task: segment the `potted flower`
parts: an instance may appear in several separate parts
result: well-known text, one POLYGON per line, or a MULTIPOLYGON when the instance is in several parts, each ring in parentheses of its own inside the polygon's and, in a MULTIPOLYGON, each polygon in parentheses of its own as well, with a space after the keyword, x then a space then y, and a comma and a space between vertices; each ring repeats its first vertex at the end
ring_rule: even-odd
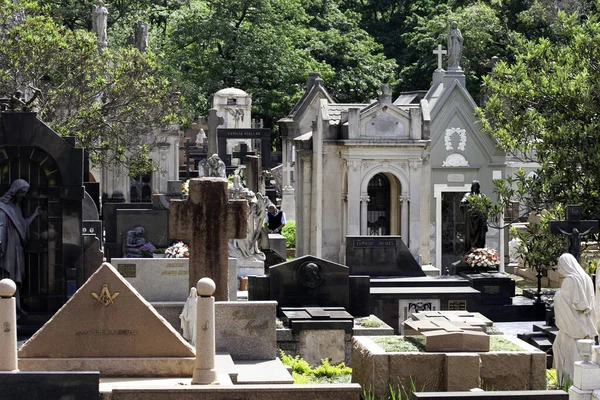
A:
POLYGON ((165 252, 166 258, 189 258, 189 249, 187 245, 185 243, 181 242, 177 242, 171 246, 166 249, 165 252))
POLYGON ((486 246, 482 248, 471 248, 470 253, 465 255, 465 261, 470 268, 475 269, 481 269, 485 270, 492 269, 496 269, 500 266, 500 262, 497 251, 495 249, 491 249, 486 246))
POLYGON ((152 251, 154 259, 155 258, 164 258, 166 257, 165 252, 166 249, 162 248, 156 248, 156 249, 152 251))

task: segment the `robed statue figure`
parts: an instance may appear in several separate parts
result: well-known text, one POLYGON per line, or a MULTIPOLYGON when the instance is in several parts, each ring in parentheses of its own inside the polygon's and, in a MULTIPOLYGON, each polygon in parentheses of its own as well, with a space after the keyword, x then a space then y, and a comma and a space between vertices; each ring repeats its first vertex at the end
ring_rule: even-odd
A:
POLYGON ((485 195, 480 192, 480 185, 479 181, 475 180, 472 183, 470 193, 465 194, 460 205, 465 211, 465 228, 464 249, 465 253, 470 253, 472 248, 481 248, 485 247, 486 233, 488 229, 487 226, 487 216, 479 213, 469 211, 468 206, 470 197, 474 196, 481 197, 485 197, 485 195))
POLYGON ((22 213, 21 204, 27 193, 30 187, 27 181, 20 179, 16 179, 12 184, 10 188, 0 199, 0 278, 11 278, 17 285, 17 291, 15 295, 18 316, 26 314, 21 308, 19 290, 25 274, 25 260, 24 249, 28 241, 29 226, 34 219, 42 213, 42 208, 38 206, 33 214, 29 218, 24 218, 22 213))

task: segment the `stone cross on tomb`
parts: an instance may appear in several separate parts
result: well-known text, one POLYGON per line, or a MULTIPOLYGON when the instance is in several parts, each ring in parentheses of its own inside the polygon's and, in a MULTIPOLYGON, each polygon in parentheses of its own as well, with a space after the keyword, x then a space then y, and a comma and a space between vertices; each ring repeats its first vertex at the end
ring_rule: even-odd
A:
POLYGON ((241 165, 245 165, 246 161, 246 156, 256 154, 253 152, 248 152, 248 147, 246 143, 240 143, 239 146, 239 151, 237 152, 233 152, 232 155, 233 158, 239 158, 240 160, 239 164, 241 165))
POLYGON ((209 277, 215 281, 217 289, 215 295, 216 301, 228 301, 228 239, 244 239, 247 234, 247 223, 249 211, 247 200, 228 200, 228 181, 223 178, 204 177, 190 180, 189 185, 189 196, 187 200, 171 200, 169 224, 169 235, 174 238, 188 240, 190 244, 189 275, 189 287, 194 287, 200 278, 209 277))
POLYGON ((581 237, 591 234, 599 232, 598 227, 599 220, 581 220, 581 205, 568 205, 566 209, 567 216, 566 221, 550 221, 550 233, 567 235, 569 241, 568 252, 574 256, 577 260, 579 262, 581 251, 581 237))
POLYGON ((216 109, 213 108, 208 110, 208 116, 204 118, 208 126, 208 136, 207 134, 208 149, 207 153, 209 157, 213 154, 218 154, 217 137, 217 127, 225 122, 224 121, 223 117, 218 116, 216 109))
POLYGON ((439 44, 437 49, 433 51, 433 54, 436 54, 438 59, 438 65, 437 69, 439 70, 443 69, 442 62, 442 56, 446 54, 447 54, 447 50, 442 50, 442 46, 443 45, 439 44))

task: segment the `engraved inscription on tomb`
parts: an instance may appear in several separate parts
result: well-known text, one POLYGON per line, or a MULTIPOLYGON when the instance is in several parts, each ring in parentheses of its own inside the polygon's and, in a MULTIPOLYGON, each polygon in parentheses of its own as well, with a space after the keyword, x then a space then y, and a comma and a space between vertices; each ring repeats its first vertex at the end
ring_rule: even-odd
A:
POLYGON ((189 274, 189 270, 187 269, 185 264, 179 263, 170 263, 166 265, 166 270, 164 270, 161 274, 161 275, 170 276, 188 276, 189 274))
POLYGON ((466 304, 467 306, 467 301, 465 300, 449 300, 448 303, 448 310, 453 311, 466 311, 467 309, 466 304))

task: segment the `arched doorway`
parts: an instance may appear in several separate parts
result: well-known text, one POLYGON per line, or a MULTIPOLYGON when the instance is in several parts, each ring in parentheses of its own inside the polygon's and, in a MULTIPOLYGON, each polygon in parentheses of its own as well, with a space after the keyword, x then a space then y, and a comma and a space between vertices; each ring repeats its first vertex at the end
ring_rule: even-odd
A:
POLYGON ((367 188, 369 199, 367 210, 367 228, 368 235, 390 235, 391 204, 390 199, 391 192, 390 181, 386 175, 382 173, 378 173, 370 180, 367 188))

